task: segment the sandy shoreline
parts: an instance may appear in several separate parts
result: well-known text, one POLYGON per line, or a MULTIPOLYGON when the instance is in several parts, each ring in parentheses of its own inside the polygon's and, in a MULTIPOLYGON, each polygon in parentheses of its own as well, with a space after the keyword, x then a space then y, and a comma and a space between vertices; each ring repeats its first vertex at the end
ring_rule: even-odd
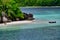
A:
POLYGON ((31 28, 36 28, 39 27, 40 28, 40 27, 50 27, 50 26, 57 26, 57 25, 60 25, 60 24, 57 23, 58 24, 54 23, 54 24, 49 24, 48 21, 43 21, 44 20, 36 21, 36 20, 28 21, 28 20, 25 20, 25 21, 15 21, 15 22, 6 23, 6 24, 3 23, 3 24, 0 24, 0 31, 11 31, 11 30, 19 30, 19 29, 31 29, 31 28), (32 23, 30 24, 30 23, 32 23), (25 25, 26 24, 26 25, 25 25), (30 25, 29 24, 30 24, 30 25), (32 24, 32 25, 31 24, 32 24), (38 25, 37 25, 38 24, 38 25))
POLYGON ((16 25, 20 24, 18 25, 28 23, 32 23, 33 19, 32 21, 24 20, 26 21, 17 21, 11 22, 4 24, 5 23, 0 24, 0 31, 8 31, 20 29, 20 27, 16 27, 15 25, 16 25))
POLYGON ((31 23, 33 21, 24 20, 26 21, 17 21, 5 23, 0 24, 0 26, 8 25, 12 25, 19 24, 31 23))

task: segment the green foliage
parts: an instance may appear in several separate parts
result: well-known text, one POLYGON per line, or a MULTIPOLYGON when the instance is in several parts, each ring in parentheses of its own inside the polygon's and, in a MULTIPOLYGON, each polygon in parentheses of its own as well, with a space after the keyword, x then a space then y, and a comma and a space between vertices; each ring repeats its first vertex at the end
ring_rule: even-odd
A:
POLYGON ((60 0, 16 0, 19 5, 22 6, 60 6, 60 0))
POLYGON ((17 4, 15 0, 0 0, 0 15, 3 10, 10 18, 14 19, 18 17, 23 18, 24 18, 24 17, 21 11, 20 11, 18 3, 17 4))
POLYGON ((1 15, 2 10, 3 11, 12 19, 20 18, 24 18, 23 14, 20 10, 19 7, 24 6, 60 6, 60 0, 0 0, 0 17, 1 15))

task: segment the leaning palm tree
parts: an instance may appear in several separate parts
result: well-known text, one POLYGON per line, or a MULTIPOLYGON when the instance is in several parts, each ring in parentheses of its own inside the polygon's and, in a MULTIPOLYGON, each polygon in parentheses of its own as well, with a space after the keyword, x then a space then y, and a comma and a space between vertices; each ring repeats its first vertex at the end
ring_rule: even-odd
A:
POLYGON ((1 22, 3 22, 3 19, 2 12, 6 13, 8 17, 12 18, 13 19, 20 17, 20 18, 24 18, 24 17, 21 11, 20 11, 18 3, 17 4, 15 0, 0 0, 0 8, 1 18, 1 22), (13 16, 12 17, 12 15, 13 15, 13 16))
POLYGON ((0 15, 1 19, 0 20, 2 24, 3 22, 3 18, 5 11, 5 5, 10 1, 6 0, 0 0, 0 15))

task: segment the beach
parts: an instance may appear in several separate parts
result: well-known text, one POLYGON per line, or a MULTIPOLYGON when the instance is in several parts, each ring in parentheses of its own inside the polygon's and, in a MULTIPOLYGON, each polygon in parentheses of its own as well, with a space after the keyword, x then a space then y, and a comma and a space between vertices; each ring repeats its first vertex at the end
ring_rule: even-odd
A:
POLYGON ((25 20, 26 21, 16 21, 5 23, 0 24, 0 26, 10 25, 19 24, 30 23, 33 21, 29 21, 25 20))

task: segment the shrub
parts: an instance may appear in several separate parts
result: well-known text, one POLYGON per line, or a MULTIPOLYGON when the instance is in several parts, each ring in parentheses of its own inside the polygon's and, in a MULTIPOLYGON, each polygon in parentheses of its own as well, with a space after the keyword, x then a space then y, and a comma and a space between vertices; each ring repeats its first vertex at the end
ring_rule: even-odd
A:
POLYGON ((0 0, 0 14, 3 10, 8 16, 9 17, 13 19, 16 19, 17 17, 24 18, 24 17, 21 11, 20 11, 18 3, 17 4, 15 0, 0 0))

